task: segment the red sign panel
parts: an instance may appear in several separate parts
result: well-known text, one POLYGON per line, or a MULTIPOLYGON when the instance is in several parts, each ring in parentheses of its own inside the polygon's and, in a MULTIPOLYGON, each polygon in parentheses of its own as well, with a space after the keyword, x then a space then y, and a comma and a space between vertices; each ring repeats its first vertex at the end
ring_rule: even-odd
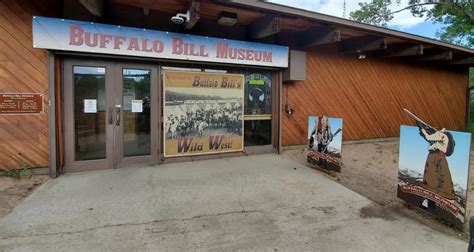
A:
POLYGON ((0 114, 38 114, 43 112, 43 94, 23 93, 12 93, 10 94, 0 94, 0 114))

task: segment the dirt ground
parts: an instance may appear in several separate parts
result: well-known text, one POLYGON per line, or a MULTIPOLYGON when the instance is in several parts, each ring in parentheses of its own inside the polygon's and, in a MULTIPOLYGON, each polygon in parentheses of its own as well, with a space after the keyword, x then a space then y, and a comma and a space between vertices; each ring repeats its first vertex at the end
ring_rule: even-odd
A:
MULTIPOLYGON (((342 152, 343 160, 343 166, 340 173, 333 177, 327 174, 326 175, 348 188, 374 201, 382 206, 384 212, 395 212, 408 216, 414 220, 451 235, 466 239, 467 237, 467 231, 457 230, 441 219, 422 210, 407 204, 403 201, 397 198, 396 194, 398 170, 398 139, 393 140, 366 142, 343 144, 342 152)), ((0 176, 0 218, 7 214, 37 187, 46 181, 49 177, 46 175, 33 175, 26 178, 16 179, 0 176)), ((306 159, 306 152, 302 147, 283 151, 282 156, 296 161, 307 166, 306 159)), ((470 172, 470 176, 468 186, 468 194, 466 228, 470 216, 474 213, 473 209, 474 205, 474 197, 472 193, 474 189, 474 172, 470 172)), ((471 161, 471 170, 473 166, 471 161)))
POLYGON ((12 211, 14 207, 18 205, 23 199, 33 192, 35 188, 44 183, 50 176, 44 175, 32 175, 27 177, 23 177, 19 179, 15 179, 10 177, 0 176, 0 218, 12 211))
MULTIPOLYGON (((389 140, 343 144, 342 151, 342 156, 343 166, 340 173, 337 173, 334 179, 346 187, 374 201, 382 206, 384 211, 399 213, 409 217, 414 220, 441 231, 445 233, 465 239, 467 238, 467 228, 464 230, 453 228, 443 220, 420 209, 409 205, 397 198, 398 155, 399 145, 398 139, 391 139, 389 140)), ((301 148, 282 151, 283 156, 309 166, 306 162, 306 151, 301 148)), ((474 179, 474 175, 471 171, 468 189, 467 215, 466 222, 467 224, 474 206, 474 196, 470 197, 473 189, 474 179)), ((328 174, 325 175, 332 177, 328 174)))

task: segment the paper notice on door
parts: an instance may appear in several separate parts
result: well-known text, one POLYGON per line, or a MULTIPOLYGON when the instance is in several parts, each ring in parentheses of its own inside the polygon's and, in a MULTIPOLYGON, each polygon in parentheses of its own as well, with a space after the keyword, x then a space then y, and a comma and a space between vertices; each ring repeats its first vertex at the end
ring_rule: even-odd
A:
POLYGON ((97 113, 97 100, 95 99, 84 99, 84 113, 97 113))
POLYGON ((143 100, 131 100, 132 108, 132 112, 135 113, 139 113, 143 112, 143 100))

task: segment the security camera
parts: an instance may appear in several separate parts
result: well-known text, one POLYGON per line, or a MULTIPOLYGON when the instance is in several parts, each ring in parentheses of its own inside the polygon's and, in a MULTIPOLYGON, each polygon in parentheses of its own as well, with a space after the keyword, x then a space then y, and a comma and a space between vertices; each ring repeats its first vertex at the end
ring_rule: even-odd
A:
POLYGON ((175 24, 179 25, 189 21, 190 19, 190 11, 188 10, 185 14, 181 13, 176 14, 175 16, 171 17, 171 21, 175 24))

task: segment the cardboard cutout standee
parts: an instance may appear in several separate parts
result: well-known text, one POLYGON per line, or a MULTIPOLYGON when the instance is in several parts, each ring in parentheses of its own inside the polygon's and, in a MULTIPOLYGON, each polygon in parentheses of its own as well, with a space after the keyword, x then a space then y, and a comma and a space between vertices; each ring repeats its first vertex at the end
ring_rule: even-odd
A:
POLYGON ((310 116, 309 119, 308 131, 309 149, 307 156, 307 162, 311 164, 327 170, 339 172, 342 166, 341 159, 342 131, 342 119, 336 118, 329 118, 325 116, 310 116))
POLYGON ((447 220, 456 225, 461 226, 464 222, 467 197, 466 191, 468 178, 471 133, 451 131, 444 129, 438 130, 426 123, 408 110, 404 109, 405 113, 415 120, 417 127, 407 126, 401 126, 400 133, 400 146, 399 169, 398 177, 399 179, 397 193, 398 197, 410 203, 425 209, 447 220))

